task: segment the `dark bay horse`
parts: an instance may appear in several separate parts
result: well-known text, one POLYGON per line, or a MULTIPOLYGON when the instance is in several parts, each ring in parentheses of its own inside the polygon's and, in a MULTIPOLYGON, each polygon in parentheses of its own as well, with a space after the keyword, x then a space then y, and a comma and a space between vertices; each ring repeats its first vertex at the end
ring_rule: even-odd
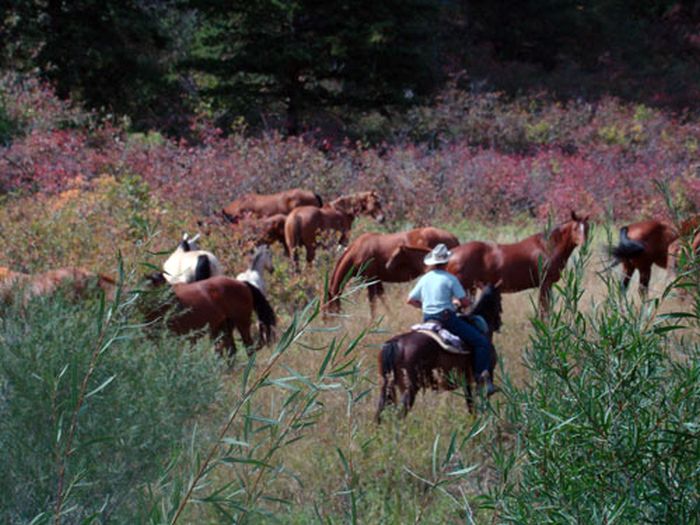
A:
MULTIPOLYGON (((397 403, 396 386, 399 388, 404 415, 410 410, 420 389, 453 390, 459 386, 463 387, 468 410, 473 411, 473 402, 471 386, 475 381, 472 355, 467 353, 461 354, 452 353, 445 350, 430 336, 419 332, 412 331, 395 336, 382 345, 378 360, 381 379, 381 389, 376 416, 377 423, 381 422, 381 413, 387 403, 397 403)), ((488 327, 487 337, 492 341, 494 332, 501 328, 501 296, 499 288, 489 284, 484 289, 469 315, 478 315, 484 318, 488 327)), ((490 373, 492 377, 497 361, 495 349, 491 359, 490 373)), ((469 317, 465 313, 460 316, 469 317)))
POLYGON ((339 296, 348 280, 354 276, 362 276, 368 280, 376 282, 368 287, 368 295, 372 312, 374 313, 376 298, 382 298, 384 291, 383 282, 406 282, 416 278, 423 273, 422 255, 418 262, 401 248, 407 246, 422 248, 426 251, 443 242, 451 249, 459 244, 458 239, 451 233, 441 229, 430 227, 425 227, 402 232, 389 234, 367 233, 361 235, 351 243, 338 260, 334 268, 329 287, 329 300, 326 308, 332 312, 340 312, 339 296))
POLYGON ((288 252, 297 262, 297 249, 303 246, 306 250, 306 260, 308 264, 314 260, 316 248, 319 242, 318 236, 325 232, 337 232, 340 236, 340 244, 347 244, 348 235, 355 218, 361 214, 370 216, 381 223, 384 219, 380 198, 375 191, 368 191, 340 197, 332 201, 324 207, 304 206, 294 209, 287 217, 285 224, 285 240, 288 252))
POLYGON ((622 263, 624 275, 622 285, 626 290, 635 271, 639 271, 640 281, 639 291, 643 298, 647 295, 653 264, 665 269, 671 264, 674 254, 680 247, 679 238, 686 238, 691 241, 700 226, 700 215, 696 215, 683 221, 678 228, 668 222, 655 219, 646 220, 624 226, 620 230, 619 244, 610 250, 616 264, 622 263))
POLYGON ((258 194, 252 193, 246 194, 227 205, 222 211, 223 215, 231 222, 236 222, 245 216, 260 217, 268 217, 278 214, 288 214, 294 209, 301 206, 312 206, 321 207, 324 203, 319 195, 311 191, 299 189, 293 189, 271 194, 258 194))
MULTIPOLYGON (((218 351, 223 355, 224 349, 228 358, 233 358, 236 352, 236 348, 233 336, 233 328, 237 329, 250 355, 253 347, 253 340, 250 332, 252 312, 255 311, 260 323, 261 331, 260 335, 261 343, 269 343, 276 320, 274 312, 264 295, 254 285, 223 276, 215 276, 201 281, 176 284, 171 287, 174 297, 155 306, 147 305, 146 318, 151 322, 161 318, 166 318, 168 328, 179 335, 207 328, 212 338, 219 338, 218 351), (174 308, 172 315, 166 315, 174 308)), ((159 272, 148 277, 152 285, 159 287, 165 283, 164 277, 159 272)))
POLYGON ((488 283, 501 282, 500 290, 504 293, 516 292, 535 287, 540 287, 539 301, 541 314, 548 310, 551 287, 558 280, 573 250, 585 242, 589 231, 588 217, 581 218, 572 211, 570 220, 556 227, 549 232, 539 233, 513 244, 500 244, 475 241, 463 244, 453 249, 453 254, 448 263, 447 270, 457 276, 465 289, 472 292, 488 283))
POLYGON ((66 267, 35 274, 29 274, 12 271, 4 267, 0 267, 0 301, 10 302, 16 292, 21 294, 22 300, 26 302, 35 297, 50 295, 61 289, 66 289, 74 299, 82 299, 93 289, 101 289, 110 299, 116 290, 116 281, 110 277, 78 267, 66 267))

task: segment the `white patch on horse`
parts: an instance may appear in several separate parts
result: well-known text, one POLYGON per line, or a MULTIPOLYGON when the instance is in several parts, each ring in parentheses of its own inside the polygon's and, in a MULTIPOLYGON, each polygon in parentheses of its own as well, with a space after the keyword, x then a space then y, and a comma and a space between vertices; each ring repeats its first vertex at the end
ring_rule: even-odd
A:
POLYGON ((257 247, 252 257, 249 268, 236 276, 237 280, 248 282, 257 287, 264 295, 266 292, 266 288, 263 276, 265 270, 272 272, 274 268, 272 264, 272 255, 267 245, 262 245, 257 247))
POLYGON ((199 233, 191 239, 188 238, 188 234, 185 233, 181 243, 179 243, 176 249, 163 264, 163 276, 169 284, 186 283, 195 282, 195 272, 199 256, 204 255, 208 259, 211 271, 211 276, 223 275, 223 269, 221 264, 215 256, 210 252, 198 249, 196 242, 200 237, 199 233), (186 251, 183 247, 183 243, 187 245, 190 251, 186 251))

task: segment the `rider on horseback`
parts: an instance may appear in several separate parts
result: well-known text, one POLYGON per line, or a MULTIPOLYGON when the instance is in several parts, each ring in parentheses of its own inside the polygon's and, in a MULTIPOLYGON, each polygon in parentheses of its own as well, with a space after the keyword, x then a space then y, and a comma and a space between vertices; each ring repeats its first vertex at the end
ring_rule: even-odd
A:
POLYGON ((445 268, 452 253, 445 244, 438 244, 432 251, 425 256, 424 263, 428 267, 428 271, 422 276, 409 294, 407 303, 422 310, 424 321, 439 321, 444 328, 460 337, 474 352, 474 368, 478 383, 489 396, 497 392, 489 372, 490 358, 493 348, 489 340, 474 326, 458 317, 453 299, 458 299, 460 307, 468 307, 471 302, 458 279, 452 274, 447 272, 445 268))

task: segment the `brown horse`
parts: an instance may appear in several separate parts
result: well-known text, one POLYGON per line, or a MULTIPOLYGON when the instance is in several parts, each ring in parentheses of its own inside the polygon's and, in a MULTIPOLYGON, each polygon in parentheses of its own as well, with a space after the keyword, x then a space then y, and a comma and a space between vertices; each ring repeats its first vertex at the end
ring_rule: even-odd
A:
POLYGON ((80 267, 67 267, 36 274, 29 274, 11 271, 3 266, 0 270, 0 301, 11 302, 16 292, 21 294, 22 301, 26 303, 34 297, 50 295, 61 289, 66 289, 75 300, 84 298, 91 289, 100 288, 108 297, 112 297, 116 286, 115 280, 103 274, 95 273, 80 267))
POLYGON ((452 234, 440 228, 427 227, 391 234, 367 233, 361 235, 351 243, 336 263, 329 286, 330 301, 327 306, 329 311, 340 312, 339 296, 348 280, 353 276, 361 276, 374 283, 368 286, 368 295, 372 312, 374 314, 376 298, 382 298, 384 292, 383 282, 404 282, 412 280, 423 273, 422 257, 418 260, 411 254, 417 250, 407 250, 401 247, 410 246, 419 248, 431 249, 438 244, 443 243, 452 248, 458 245, 460 241, 452 234))
POLYGON ((269 217, 278 214, 288 214, 294 209, 301 206, 314 206, 321 207, 323 204, 321 197, 317 194, 310 191, 299 189, 292 189, 273 194, 265 195, 251 193, 246 194, 232 202, 222 210, 223 215, 230 221, 235 223, 244 216, 263 217, 269 217))
POLYGON ((287 217, 285 224, 285 239, 288 252, 297 264, 297 249, 303 246, 306 250, 306 260, 309 264, 314 260, 316 248, 318 244, 318 235, 325 232, 338 232, 340 236, 340 244, 347 244, 348 234, 357 215, 364 214, 371 216, 381 223, 384 219, 381 202, 376 192, 368 191, 340 197, 332 201, 327 205, 320 208, 313 206, 304 206, 294 209, 287 217))
MULTIPOLYGON (((148 308, 146 315, 147 320, 152 322, 165 316, 169 329, 178 334, 183 334, 207 328, 212 338, 220 338, 217 350, 223 355, 224 349, 229 358, 233 358, 236 352, 236 348, 233 336, 233 328, 237 329, 250 355, 253 347, 253 340, 250 332, 252 312, 255 311, 260 322, 260 340, 265 344, 270 341, 273 328, 276 322, 274 311, 262 293, 252 284, 223 276, 216 276, 200 281, 172 285, 172 290, 175 297, 153 308, 148 308), (166 315, 174 306, 176 311, 171 316, 166 315)), ((148 277, 154 287, 165 284, 165 279, 159 272, 148 277)))
MULTIPOLYGON (((420 389, 453 390, 459 386, 463 387, 468 410, 473 412, 473 402, 471 384, 475 382, 472 356, 466 353, 462 354, 452 353, 445 350, 430 336, 416 331, 411 331, 393 337, 383 345, 379 355, 379 371, 382 383, 377 412, 375 418, 378 424, 381 420, 381 413, 387 403, 396 403, 396 385, 401 393, 401 401, 404 415, 410 410, 420 389)), ((482 316, 488 326, 488 337, 491 342, 494 334, 501 326, 501 297, 499 288, 488 284, 470 314, 482 316)), ((497 360, 495 349, 491 359, 490 373, 492 377, 497 360)), ((461 314, 459 315, 468 319, 469 315, 461 314)))
POLYGON ((611 249, 611 254, 615 260, 614 265, 622 262, 624 274, 622 285, 626 290, 635 271, 639 271, 640 281, 639 291, 643 298, 647 295, 651 274, 651 269, 654 264, 662 268, 673 266, 673 258, 680 248, 681 244, 680 239, 693 239, 700 226, 700 214, 684 220, 678 229, 668 222, 652 219, 634 223, 620 228, 620 239, 618 245, 611 249))
POLYGON ((452 250, 453 254, 448 263, 447 270, 457 276, 466 290, 472 291, 489 283, 494 284, 501 281, 500 290, 504 293, 511 293, 535 287, 540 287, 539 301, 541 313, 547 312, 549 303, 550 291, 553 284, 559 280, 561 273, 574 249, 585 242, 588 234, 588 217, 581 218, 571 211, 571 220, 556 227, 548 233, 538 233, 514 244, 500 244, 475 241, 463 244, 452 250))

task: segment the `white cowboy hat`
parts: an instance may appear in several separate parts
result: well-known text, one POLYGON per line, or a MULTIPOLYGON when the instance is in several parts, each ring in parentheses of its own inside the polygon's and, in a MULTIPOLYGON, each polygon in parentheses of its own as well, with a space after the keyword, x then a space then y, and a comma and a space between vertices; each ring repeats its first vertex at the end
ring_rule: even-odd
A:
POLYGON ((452 253, 445 244, 440 243, 433 248, 433 250, 424 257, 424 264, 428 266, 434 265, 438 265, 447 263, 452 253))

